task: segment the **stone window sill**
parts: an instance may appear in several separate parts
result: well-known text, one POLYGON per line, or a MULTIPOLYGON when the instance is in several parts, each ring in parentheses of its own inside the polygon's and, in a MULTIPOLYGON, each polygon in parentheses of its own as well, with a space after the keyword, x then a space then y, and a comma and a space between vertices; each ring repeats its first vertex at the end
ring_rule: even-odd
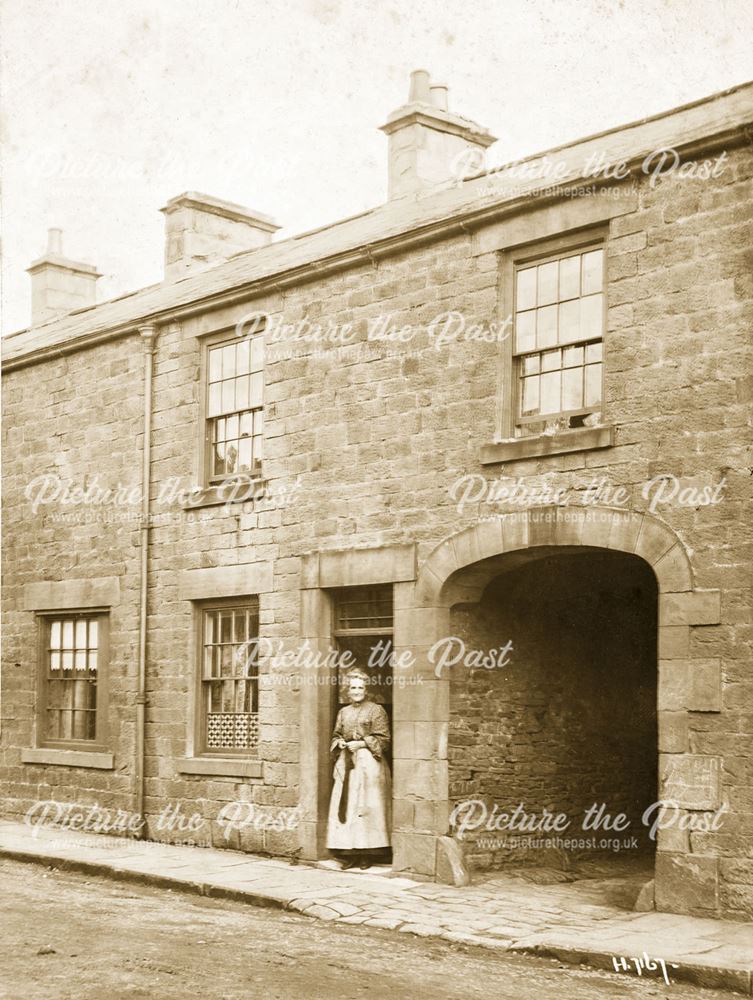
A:
POLYGON ((262 761, 237 758, 196 757, 194 758, 183 758, 177 761, 177 769, 179 773, 189 774, 262 778, 262 761))
POLYGON ((262 499, 265 495, 266 485, 266 480, 254 478, 245 483, 223 484, 209 486, 195 492, 189 502, 183 504, 183 510, 188 512, 206 507, 238 503, 262 499))
POLYGON ((108 752, 81 750, 67 750, 56 748, 23 748, 21 752, 22 763, 58 765, 94 769, 110 770, 114 768, 114 755, 108 752))
POLYGON ((614 444, 614 425, 580 428, 549 435, 542 435, 512 439, 481 445, 481 465, 496 464, 528 458, 535 458, 580 451, 593 450, 610 447, 614 444))

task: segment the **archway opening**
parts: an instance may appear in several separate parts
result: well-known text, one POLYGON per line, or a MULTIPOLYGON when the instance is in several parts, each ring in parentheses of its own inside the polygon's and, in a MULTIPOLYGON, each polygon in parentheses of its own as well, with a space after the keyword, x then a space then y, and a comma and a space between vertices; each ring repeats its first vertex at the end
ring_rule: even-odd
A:
POLYGON ((460 662, 451 668, 449 748, 450 799, 456 821, 473 815, 462 835, 465 857, 474 871, 507 871, 526 866, 565 871, 650 871, 655 846, 641 817, 657 797, 657 582, 649 565, 635 555, 602 549, 538 547, 495 557, 456 573, 450 629, 468 651, 508 650, 491 665, 470 667, 460 662))

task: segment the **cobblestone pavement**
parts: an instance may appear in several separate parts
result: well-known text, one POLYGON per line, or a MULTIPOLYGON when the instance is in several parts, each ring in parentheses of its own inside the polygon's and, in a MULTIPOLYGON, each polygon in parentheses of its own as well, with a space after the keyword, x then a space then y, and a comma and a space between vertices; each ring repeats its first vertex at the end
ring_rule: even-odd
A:
POLYGON ((671 978, 736 989, 750 995, 753 966, 753 925, 661 913, 637 913, 589 898, 589 893, 575 892, 572 885, 537 885, 511 878, 499 878, 462 888, 390 876, 382 871, 346 872, 325 867, 311 867, 229 851, 120 840, 93 835, 36 828, 34 832, 22 824, 0 822, 0 854, 139 881, 292 910, 327 921, 377 928, 508 951, 528 951, 612 969, 612 956, 640 956, 644 953, 678 965, 671 978))

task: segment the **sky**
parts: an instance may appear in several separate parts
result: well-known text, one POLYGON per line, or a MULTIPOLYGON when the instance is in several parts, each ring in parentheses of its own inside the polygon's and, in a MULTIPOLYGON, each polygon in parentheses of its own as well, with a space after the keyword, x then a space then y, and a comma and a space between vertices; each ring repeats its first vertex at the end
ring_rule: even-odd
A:
POLYGON ((276 239, 323 225, 378 205, 386 199, 386 136, 378 130, 391 111, 407 101, 410 71, 421 67, 449 88, 450 109, 489 128, 499 139, 492 156, 497 164, 671 108, 753 79, 753 0, 461 0, 113 0, 1 0, 2 76, 2 332, 12 332, 30 323, 30 280, 24 269, 45 252, 47 228, 62 228, 64 254, 99 267, 98 302, 162 280, 165 219, 158 210, 176 194, 191 189, 250 207, 274 217, 283 227, 276 239))

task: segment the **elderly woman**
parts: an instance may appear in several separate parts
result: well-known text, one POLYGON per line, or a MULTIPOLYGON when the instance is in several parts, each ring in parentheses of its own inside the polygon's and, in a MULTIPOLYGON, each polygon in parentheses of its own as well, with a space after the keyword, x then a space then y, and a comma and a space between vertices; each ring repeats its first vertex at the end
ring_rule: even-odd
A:
POLYGON ((347 676, 350 703, 338 712, 330 750, 336 757, 333 788, 330 802, 327 847, 341 859, 343 868, 366 868, 375 860, 383 856, 390 843, 390 805, 391 799, 390 774, 385 754, 390 739, 388 719, 384 707, 366 698, 366 688, 369 678, 363 671, 353 670, 347 676))

